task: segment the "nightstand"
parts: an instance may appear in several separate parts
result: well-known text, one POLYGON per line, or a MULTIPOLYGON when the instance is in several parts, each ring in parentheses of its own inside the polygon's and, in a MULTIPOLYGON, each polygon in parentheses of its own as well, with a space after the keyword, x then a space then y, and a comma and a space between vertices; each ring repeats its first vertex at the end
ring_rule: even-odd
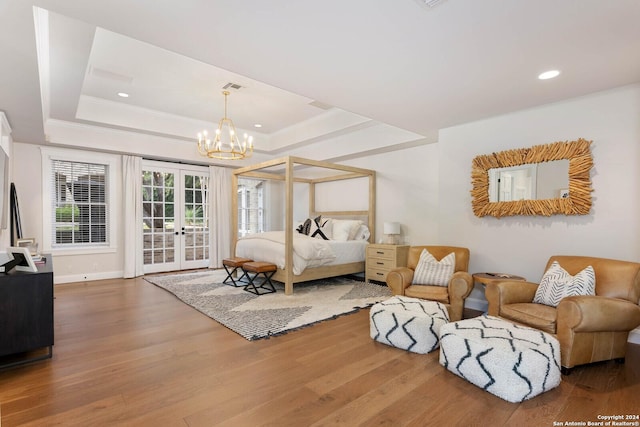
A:
POLYGON ((366 265, 365 280, 367 283, 371 280, 385 282, 388 273, 393 269, 407 265, 407 261, 409 249, 409 245, 375 244, 368 244, 366 254, 366 265))

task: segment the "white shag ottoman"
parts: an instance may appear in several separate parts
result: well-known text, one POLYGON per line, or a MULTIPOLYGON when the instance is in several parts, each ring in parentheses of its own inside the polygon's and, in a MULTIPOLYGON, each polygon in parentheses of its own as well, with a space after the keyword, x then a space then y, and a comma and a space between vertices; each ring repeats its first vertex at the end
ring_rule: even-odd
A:
POLYGON ((446 324, 449 320, 448 312, 445 306, 441 303, 402 296, 394 296, 394 297, 373 305, 370 311, 370 334, 371 338, 381 343, 420 354, 426 354, 439 347, 439 332, 442 325, 446 324))
POLYGON ((479 387, 509 402, 521 402, 558 386, 561 380, 560 365, 560 348, 558 340, 550 334, 531 328, 515 324, 492 316, 484 315, 476 318, 463 320, 444 325, 440 331, 440 364, 452 372, 479 387))

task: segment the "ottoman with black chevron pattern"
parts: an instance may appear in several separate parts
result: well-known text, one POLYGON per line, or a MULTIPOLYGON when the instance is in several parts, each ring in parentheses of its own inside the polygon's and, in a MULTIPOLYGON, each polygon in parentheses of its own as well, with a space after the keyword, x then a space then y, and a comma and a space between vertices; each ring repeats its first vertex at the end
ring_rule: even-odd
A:
POLYGON ((420 354, 425 354, 438 348, 439 342, 439 331, 442 325, 449 321, 448 311, 444 305, 436 302, 401 296, 395 296, 372 306, 370 313, 370 332, 371 338, 381 343, 420 354))
POLYGON ((515 324, 492 316, 484 315, 479 317, 445 324, 440 330, 440 364, 452 372, 479 387, 509 402, 521 402, 558 386, 561 380, 560 365, 560 350, 558 340, 550 334, 531 328, 515 324))

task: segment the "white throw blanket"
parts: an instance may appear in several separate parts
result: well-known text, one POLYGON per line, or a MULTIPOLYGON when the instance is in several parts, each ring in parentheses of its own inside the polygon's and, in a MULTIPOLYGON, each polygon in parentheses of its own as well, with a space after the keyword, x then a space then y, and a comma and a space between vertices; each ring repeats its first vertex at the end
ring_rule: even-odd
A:
MULTIPOLYGON (((238 240, 236 248, 236 255, 252 259, 258 261, 263 261, 275 264, 281 269, 285 269, 285 235, 284 231, 271 231, 262 233, 248 235, 238 240)), ((330 245, 325 240, 313 238, 294 232, 293 245, 294 264, 293 269, 294 274, 299 275, 308 267, 314 267, 327 264, 334 260, 336 256, 330 245)))

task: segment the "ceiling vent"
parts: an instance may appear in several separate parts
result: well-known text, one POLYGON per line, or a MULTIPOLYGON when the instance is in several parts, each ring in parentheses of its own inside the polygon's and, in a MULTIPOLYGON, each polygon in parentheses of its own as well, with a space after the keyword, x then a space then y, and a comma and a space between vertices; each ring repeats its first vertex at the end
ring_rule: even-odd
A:
POLYGON ((235 83, 229 82, 223 86, 223 89, 228 90, 235 90, 235 91, 239 90, 243 88, 241 85, 235 83))
POLYGON ((318 108, 319 108, 323 110, 328 110, 332 108, 332 106, 321 102, 319 101, 312 101, 307 104, 315 107, 318 108))
POLYGON ((441 4, 442 2, 443 4, 445 0, 415 0, 420 4, 429 8, 433 8, 441 4))
POLYGON ((93 77, 104 79, 127 84, 131 84, 133 81, 132 77, 120 74, 103 69, 91 66, 89 70, 89 74, 93 77))

